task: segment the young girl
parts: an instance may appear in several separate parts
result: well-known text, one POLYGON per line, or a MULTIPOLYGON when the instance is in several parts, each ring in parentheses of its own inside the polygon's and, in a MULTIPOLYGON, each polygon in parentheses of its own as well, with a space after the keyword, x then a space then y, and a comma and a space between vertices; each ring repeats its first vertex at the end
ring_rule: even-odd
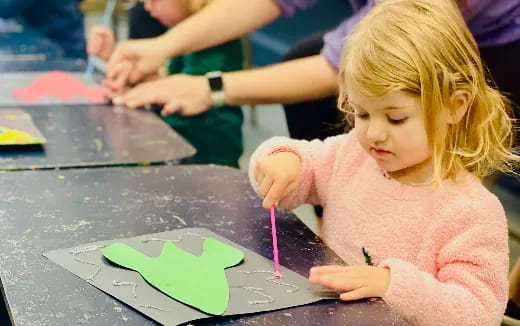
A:
POLYGON ((387 0, 379 3, 356 27, 346 41, 340 68, 340 109, 348 115, 354 115, 355 127, 349 134, 308 142, 275 137, 261 145, 252 157, 250 171, 252 184, 264 198, 264 208, 276 205, 291 209, 303 203, 324 205, 324 215, 321 233, 324 240, 349 266, 324 266, 311 268, 309 281, 337 291, 343 301, 380 296, 412 325, 469 325, 498 325, 507 303, 508 235, 505 215, 499 200, 483 187, 479 178, 495 170, 509 171, 520 159, 511 152, 512 124, 504 98, 487 83, 477 47, 456 5, 449 0, 387 0))
MULTIPOLYGON (((197 154, 189 163, 207 164, 212 163, 238 167, 238 161, 243 151, 242 134, 241 128, 243 119, 242 112, 239 108, 228 106, 218 106, 200 115, 188 117, 173 115, 163 117, 164 121, 172 127, 197 149, 197 154)), ((168 74, 204 75, 212 71, 232 71, 242 69, 243 61, 241 40, 235 40, 230 42, 205 50, 174 58, 169 61, 168 68, 168 74)), ((209 1, 205 0, 144 0, 144 7, 151 15, 166 26, 173 26, 185 19, 203 7, 209 1)), ((115 46, 114 35, 110 30, 98 27, 92 31, 88 41, 87 50, 89 54, 96 55, 103 59, 108 60, 115 46)), ((138 93, 150 94, 150 90, 156 91, 160 88, 164 88, 164 83, 159 83, 161 73, 157 72, 148 78, 150 81, 141 84, 133 89, 138 93)), ((175 90, 175 86, 166 87, 165 91, 170 93, 175 90)), ((140 106, 135 104, 134 108, 140 106)))

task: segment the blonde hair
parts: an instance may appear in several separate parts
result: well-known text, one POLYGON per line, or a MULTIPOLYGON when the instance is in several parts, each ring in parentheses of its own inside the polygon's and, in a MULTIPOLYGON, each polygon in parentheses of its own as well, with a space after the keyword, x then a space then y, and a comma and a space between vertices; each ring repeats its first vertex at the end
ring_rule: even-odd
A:
MULTIPOLYGON (((208 4, 210 0, 182 0, 186 2, 189 9, 192 14, 196 12, 201 9, 208 4)), ((125 5, 126 8, 128 9, 134 6, 139 2, 144 2, 144 0, 126 0, 125 5)))
POLYGON ((511 151, 514 139, 509 101, 488 83, 476 43, 455 3, 450 0, 385 0, 378 3, 357 25, 352 33, 347 37, 340 64, 340 93, 338 106, 341 111, 351 114, 346 93, 346 83, 354 83, 367 96, 377 96, 396 91, 401 91, 414 96, 419 96, 425 112, 425 126, 432 151, 433 171, 432 181, 437 183, 446 178, 453 178, 463 171, 482 177, 496 170, 511 172, 520 158, 511 151), (459 123, 441 127, 439 117, 442 109, 450 107, 450 97, 457 89, 469 92, 469 108, 459 123))
POLYGON ((189 0, 189 4, 191 13, 194 13, 201 9, 208 4, 210 0, 189 0))

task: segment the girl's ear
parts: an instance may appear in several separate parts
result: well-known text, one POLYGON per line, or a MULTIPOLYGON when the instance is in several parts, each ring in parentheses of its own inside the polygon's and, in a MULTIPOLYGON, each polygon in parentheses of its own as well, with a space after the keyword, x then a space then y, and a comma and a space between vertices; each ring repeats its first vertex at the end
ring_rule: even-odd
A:
POLYGON ((448 111, 447 120, 447 124, 455 124, 459 123, 467 112, 469 108, 470 102, 470 93, 466 90, 461 89, 455 91, 450 98, 450 104, 449 102, 450 107, 448 111))

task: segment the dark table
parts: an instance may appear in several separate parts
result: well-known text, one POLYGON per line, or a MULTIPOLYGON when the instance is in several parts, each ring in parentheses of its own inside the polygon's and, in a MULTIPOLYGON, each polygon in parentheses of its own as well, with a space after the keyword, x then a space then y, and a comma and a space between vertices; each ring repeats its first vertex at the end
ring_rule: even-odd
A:
MULTIPOLYGON (((214 166, 186 166, 127 167, 54 171, 25 171, 1 175, 0 192, 0 274, 3 298, 15 326, 62 325, 156 325, 152 321, 85 282, 42 256, 45 251, 71 247, 96 241, 135 236, 185 227, 205 227, 266 257, 271 257, 271 235, 268 213, 261 208, 261 201, 250 187, 246 174, 236 169, 214 166)), ((325 301, 315 304, 271 312, 231 318, 216 318, 194 324, 199 325, 330 325, 368 326, 407 325, 390 312, 384 301, 362 301, 348 304, 335 301, 325 301)), ((340 262, 339 258, 329 249, 300 221, 292 213, 278 211, 279 246, 282 264, 305 276, 312 265, 340 262)))
POLYGON ((73 106, 56 106, 20 107, 32 116, 33 121, 47 140, 46 144, 41 148, 27 150, 19 149, 12 151, 0 150, 0 170, 25 169, 61 168, 167 162, 176 162, 194 155, 195 149, 175 132, 154 113, 142 110, 134 111, 107 105, 90 106, 86 105, 77 105, 73 106))

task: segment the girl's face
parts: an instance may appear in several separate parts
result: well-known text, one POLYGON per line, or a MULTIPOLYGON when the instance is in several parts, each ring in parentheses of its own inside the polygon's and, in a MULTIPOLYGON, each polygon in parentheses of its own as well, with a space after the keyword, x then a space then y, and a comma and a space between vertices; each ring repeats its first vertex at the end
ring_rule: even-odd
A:
POLYGON ((425 128, 425 118, 419 97, 411 96, 403 92, 394 92, 375 97, 368 97, 359 92, 354 88, 348 87, 347 92, 349 104, 355 113, 355 131, 358 139, 363 148, 374 158, 380 167, 395 179, 404 183, 421 183, 427 181, 432 171, 431 157, 432 153, 428 142, 428 138, 425 128))
POLYGON ((172 27, 186 18, 190 15, 189 2, 188 0, 144 0, 144 7, 146 11, 150 13, 150 15, 160 21, 164 25, 168 27, 172 27))

